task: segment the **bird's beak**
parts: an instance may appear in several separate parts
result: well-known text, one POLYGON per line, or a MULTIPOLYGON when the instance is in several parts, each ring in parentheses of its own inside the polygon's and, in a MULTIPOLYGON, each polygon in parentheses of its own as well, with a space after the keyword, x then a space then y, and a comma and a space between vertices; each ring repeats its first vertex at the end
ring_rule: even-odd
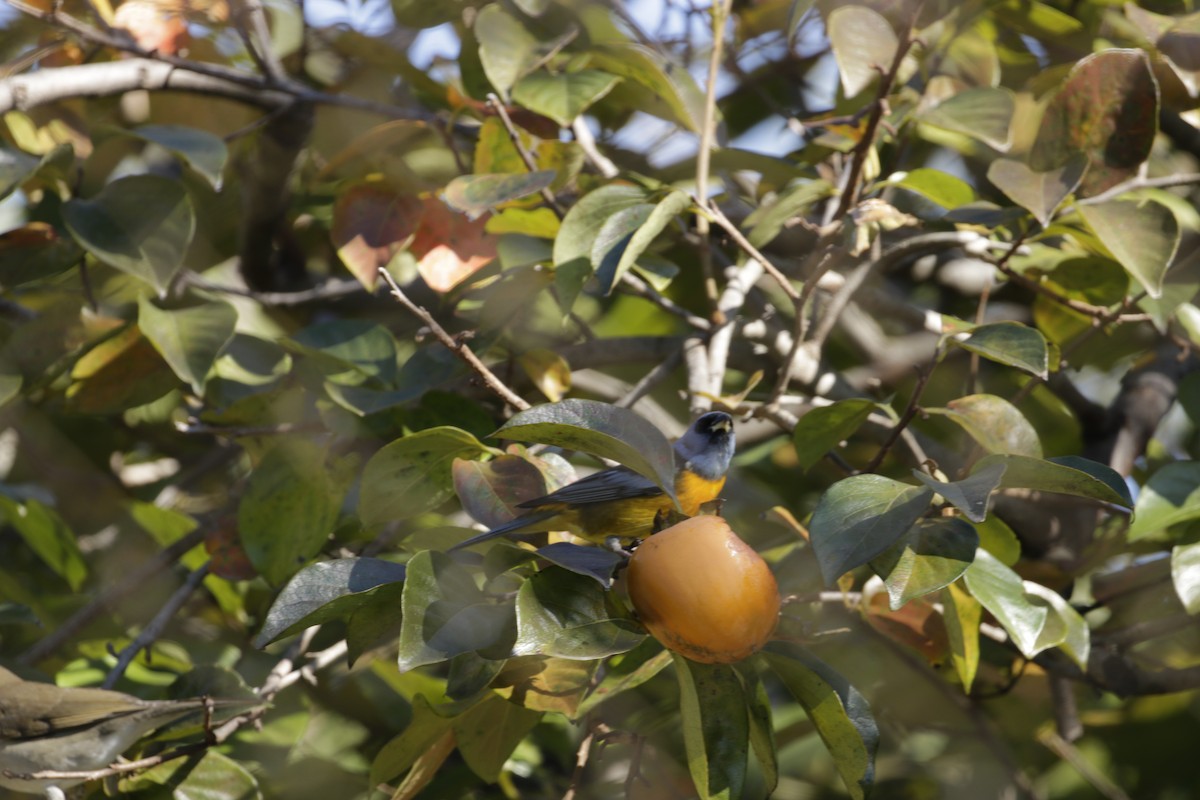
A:
POLYGON ((712 426, 712 430, 717 431, 721 431, 727 433, 731 432, 732 428, 732 422, 729 420, 721 420, 712 426))

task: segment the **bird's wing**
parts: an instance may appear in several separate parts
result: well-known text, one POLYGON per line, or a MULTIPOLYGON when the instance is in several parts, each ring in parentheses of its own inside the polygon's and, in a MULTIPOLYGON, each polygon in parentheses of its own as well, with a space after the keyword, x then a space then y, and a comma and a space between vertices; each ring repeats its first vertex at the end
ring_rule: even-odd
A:
POLYGON ((548 505, 563 503, 571 505, 596 503, 616 500, 659 495, 663 494, 663 490, 647 478, 623 466, 619 466, 598 472, 568 485, 548 495, 519 504, 519 508, 537 508, 548 505))

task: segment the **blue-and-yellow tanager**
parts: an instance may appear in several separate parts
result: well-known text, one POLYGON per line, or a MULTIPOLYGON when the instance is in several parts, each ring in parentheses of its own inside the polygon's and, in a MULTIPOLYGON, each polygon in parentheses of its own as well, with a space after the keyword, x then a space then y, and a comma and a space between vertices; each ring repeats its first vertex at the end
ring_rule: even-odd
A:
MULTIPOLYGON (((521 503, 517 507, 529 510, 509 522, 457 544, 451 550, 470 546, 497 536, 552 531, 566 531, 596 544, 610 544, 614 541, 627 542, 652 534, 656 516, 675 510, 674 503, 660 487, 644 476, 624 466, 618 466, 594 473, 545 496, 521 503)), ((701 415, 674 444, 676 476, 674 489, 683 513, 689 516, 697 515, 702 505, 716 499, 725 483, 726 475, 735 447, 733 420, 728 413, 716 411, 701 415)))

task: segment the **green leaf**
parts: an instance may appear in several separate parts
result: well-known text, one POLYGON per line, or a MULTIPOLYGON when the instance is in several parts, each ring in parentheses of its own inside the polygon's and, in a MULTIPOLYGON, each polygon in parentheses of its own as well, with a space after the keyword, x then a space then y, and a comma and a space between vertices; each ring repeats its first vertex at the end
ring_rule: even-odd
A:
POLYGON ((166 796, 191 800, 261 800, 262 796, 256 779, 246 767, 214 749, 208 749, 193 757, 168 761, 119 782, 120 796, 142 795, 149 790, 168 792, 166 796))
POLYGON ((594 44, 590 50, 590 66, 627 79, 618 89, 632 98, 630 106, 648 114, 675 121, 691 132, 698 132, 703 125, 705 97, 686 69, 681 69, 656 50, 640 44, 629 43, 611 44, 594 44))
POLYGON ((777 748, 772 718, 772 704, 763 681, 756 675, 748 675, 743 671, 743 681, 747 688, 747 709, 749 713, 749 737, 752 750, 759 764, 766 787, 768 797, 775 793, 779 780, 779 769, 777 748))
POLYGON ((402 673, 420 666, 444 661, 456 655, 492 647, 508 637, 514 610, 511 603, 492 603, 479 591, 471 574, 445 554, 422 550, 408 561, 402 600, 403 618, 400 637, 398 663, 402 673))
POLYGON ((890 68, 899 44, 896 34, 888 20, 877 12, 864 6, 849 5, 839 7, 828 14, 826 22, 827 34, 839 70, 844 93, 847 98, 853 98, 879 79, 880 75, 890 68))
POLYGON ((995 395, 979 394, 957 398, 949 403, 947 408, 926 408, 926 413, 943 415, 960 426, 989 453, 1012 454, 1040 458, 1042 453, 1039 437, 1031 424, 1019 410, 1006 400, 995 395))
POLYGON ((641 644, 627 653, 613 658, 606 662, 604 676, 578 707, 576 714, 577 718, 584 716, 593 710, 601 703, 623 692, 636 688, 654 677, 672 662, 673 655, 662 647, 653 637, 646 637, 641 644))
POLYGON ((1079 187, 1080 196, 1096 195, 1135 175, 1138 168, 1148 157, 1157 132, 1158 110, 1158 88, 1146 53, 1139 49, 1111 49, 1089 55, 1079 60, 1046 108, 1037 137, 1030 154, 1030 166, 1039 173, 1057 169, 1081 152, 1089 159, 1089 166, 1079 187))
POLYGON ((395 337, 384 327, 376 323, 358 319, 339 319, 311 325, 280 343, 288 349, 306 356, 319 368, 326 380, 343 385, 360 385, 372 378, 389 385, 398 384, 397 346, 395 337))
POLYGON ((963 691, 969 693, 978 669, 980 654, 979 631, 982 615, 982 605, 956 582, 944 588, 942 594, 944 613, 944 621, 947 632, 954 667, 963 685, 963 691))
POLYGON ((34 553, 51 569, 65 581, 72 591, 78 592, 87 578, 88 569, 73 532, 55 510, 34 499, 21 503, 0 494, 0 511, 34 553))
POLYGON ((1020 541, 1012 529, 993 513, 980 523, 975 523, 975 527, 980 539, 980 547, 986 550, 1007 566, 1015 566, 1021 555, 1021 545, 1020 541))
POLYGON ((530 710, 559 713, 570 719, 578 718, 578 709, 585 695, 595 684, 598 670, 603 662, 599 660, 583 661, 543 657, 509 658, 490 686, 502 696, 530 710))
POLYGON ((594 103, 609 93, 622 78, 604 71, 586 69, 573 72, 552 73, 544 71, 535 72, 524 77, 514 86, 512 93, 513 100, 521 106, 554 120, 564 127, 569 127, 578 116, 594 103))
POLYGON ((271 584, 281 583, 292 575, 321 549, 333 531, 340 509, 346 481, 330 469, 322 449, 307 439, 283 440, 266 453, 250 475, 247 487, 238 508, 238 527, 243 545, 252 564, 271 584))
POLYGON ((623 259, 623 255, 634 235, 650 217, 656 206, 649 203, 640 203, 618 211, 606 220, 596 235, 589 257, 599 285, 606 294, 611 293, 620 274, 616 268, 623 259))
POLYGON ((1023 370, 1044 379, 1048 376, 1049 360, 1047 343, 1044 337, 1038 330, 1016 322, 1001 322, 975 327, 965 339, 951 339, 954 343, 987 359, 1023 370))
POLYGON ((393 520, 406 519, 437 507, 453 494, 452 464, 456 458, 470 458, 490 450, 466 431, 451 426, 439 426, 408 435, 383 447, 366 463, 360 487, 359 514, 366 526, 381 525, 393 520))
POLYGON ((515 656, 541 655, 578 660, 597 659, 628 651, 641 642, 644 636, 636 626, 624 620, 613 619, 607 609, 604 589, 594 580, 559 567, 551 567, 538 572, 522 584, 517 597, 517 638, 512 651, 515 656))
POLYGON ((918 116, 921 121, 931 125, 978 139, 998 151, 1005 152, 1011 147, 1012 139, 1010 128, 1015 108, 1015 98, 1013 92, 1005 88, 977 87, 958 92, 918 116))
POLYGON ((992 492, 998 487, 1005 469, 1004 463, 995 463, 977 471, 967 478, 959 481, 949 482, 939 481, 919 470, 913 470, 913 475, 943 497, 962 513, 967 519, 974 523, 982 523, 987 515, 988 501, 992 492))
POLYGON ((1023 488, 1085 497, 1129 508, 1134 507, 1128 488, 1119 474, 1105 465, 1076 456, 1056 457, 1046 460, 1017 455, 1005 455, 995 454, 980 460, 973 469, 973 473, 988 467, 999 461, 1005 464, 1005 472, 1000 484, 1002 488, 1023 488))
POLYGON ((839 401, 827 406, 814 408, 802 416, 793 432, 792 438, 800 467, 807 471, 842 441, 855 433, 874 411, 881 408, 876 402, 861 398, 852 398, 839 401))
POLYGON ((0 148, 0 199, 5 198, 36 173, 43 160, 11 147, 6 142, 4 147, 0 148))
POLYGON ((1145 289, 1152 298, 1161 297, 1166 274, 1180 243, 1181 233, 1176 217, 1167 207, 1153 201, 1137 202, 1114 200, 1103 203, 1078 205, 1078 210, 1090 229, 1112 255, 1145 289))
POLYGON ((1027 598, 1032 602, 1045 604, 1049 609, 1045 626, 1039 635, 1037 645, 1038 651, 1059 645, 1082 669, 1086 670, 1090 651, 1090 630, 1085 620, 1060 594, 1040 584, 1030 581, 1024 581, 1024 586, 1027 598))
POLYGON ((978 543, 978 535, 972 526, 960 519, 950 518, 918 520, 891 548, 870 562, 871 567, 883 580, 887 588, 892 610, 897 610, 912 599, 932 593, 958 579, 973 561, 978 543))
POLYGON ((611 588, 616 571, 626 560, 626 556, 601 548, 571 544, 567 542, 556 542, 540 548, 535 552, 537 556, 574 573, 588 577, 598 582, 604 588, 611 588))
POLYGON ((554 40, 539 40, 518 18, 504 10, 500 5, 492 4, 482 8, 476 17, 473 29, 474 34, 479 43, 478 54, 485 74, 502 99, 508 102, 511 89, 519 80, 533 71, 574 37, 575 31, 570 31, 554 40))
POLYGON ((927 510, 934 493, 930 489, 905 484, 876 474, 865 474, 844 479, 830 487, 820 499, 810 522, 811 543, 826 584, 831 585, 845 572, 870 561, 892 546, 927 510))
POLYGON ((981 548, 977 553, 974 561, 964 574, 965 584, 972 594, 996 619, 1010 635, 1021 653, 1030 658, 1052 645, 1039 645, 1039 639, 1049 614, 1046 604, 1032 602, 1026 595, 1021 577, 981 548))
POLYGON ((436 742, 452 730, 453 716, 433 707, 423 695, 417 695, 412 702, 412 718, 402 732, 384 745, 373 761, 370 773, 370 782, 373 786, 391 781, 410 769, 424 753, 431 749, 436 742))
POLYGON ((197 395, 203 395, 207 377, 217 359, 233 338, 238 317, 237 311, 229 304, 216 300, 192 307, 170 310, 158 308, 149 297, 141 296, 138 302, 138 327, 180 379, 189 384, 197 395))
POLYGON ((1145 539, 1161 540, 1169 537, 1168 529, 1176 524, 1200 518, 1200 462, 1186 461, 1166 464, 1151 476, 1142 487, 1134 507, 1134 516, 1127 535, 1127 541, 1133 542, 1145 539))
POLYGON ((918 194, 948 210, 954 209, 971 203, 976 199, 974 190, 962 179, 940 170, 929 168, 919 168, 906 173, 900 178, 894 181, 893 185, 903 188, 918 194))
POLYGON ((66 271, 79 264, 84 253, 71 238, 62 235, 51 225, 41 222, 31 222, 23 226, 0 234, 0 285, 11 287, 47 279, 66 271))
POLYGON ((1178 545, 1172 548, 1171 559, 1172 580, 1176 593, 1187 612, 1193 615, 1200 613, 1200 542, 1187 545, 1178 545))
POLYGON ((406 573, 404 565, 374 558, 352 557, 312 564, 293 576, 273 602, 255 642, 255 646, 260 648, 280 638, 330 620, 347 618, 354 611, 363 606, 378 587, 403 581, 406 573))
POLYGON ((815 203, 831 194, 833 190, 829 183, 823 180, 813 180, 795 184, 779 194, 773 200, 765 201, 745 218, 744 226, 749 229, 748 240, 757 247, 762 248, 776 238, 782 231, 790 220, 800 215, 815 203))
POLYGON ((1009 159, 998 159, 989 166, 987 174, 988 180, 1015 203, 1030 212, 1044 228, 1048 224, 1055 209, 1078 187, 1088 164, 1086 157, 1077 154, 1059 168, 1037 173, 1022 162, 1009 159))
POLYGON ((749 743, 749 726, 746 700, 741 682, 732 666, 699 664, 676 654, 675 661, 680 693, 680 711, 689 771, 700 799, 736 800, 742 797, 746 774, 749 743))
POLYGON ((647 207, 641 204, 622 210, 607 221, 595 240, 591 256, 597 279, 604 294, 610 294, 626 271, 633 267, 646 250, 671 222, 690 207, 691 199, 685 192, 674 190, 656 205, 647 207))
POLYGON ((851 798, 865 800, 874 782, 874 759, 879 740, 879 731, 866 699, 841 675, 800 646, 790 642, 772 641, 763 649, 767 662, 804 709, 828 750, 851 798))
POLYGON ((566 214, 554 243, 553 252, 556 285, 562 297, 560 301, 564 310, 570 310, 592 272, 592 253, 597 236, 609 218, 630 207, 647 202, 648 194, 639 187, 623 185, 606 185, 585 195, 566 214))
POLYGON ((214 190, 218 191, 222 188, 223 173, 228 157, 228 149, 223 139, 211 133, 195 128, 176 125, 143 125, 124 132, 158 145, 172 152, 207 180, 214 190))
POLYGON ((559 403, 543 405, 518 413, 492 436, 523 442, 539 442, 615 460, 653 481, 674 501, 674 457, 672 447, 656 426, 630 410, 597 401, 570 399, 559 403))
POLYGON ((454 719, 453 727, 458 747, 468 767, 485 782, 494 783, 499 778, 501 770, 517 746, 542 718, 542 712, 532 711, 507 701, 495 694, 487 694, 483 700, 468 711, 454 719))
POLYGON ((24 378, 18 367, 13 364, 7 356, 0 355, 0 409, 19 395, 24 382, 24 378))
POLYGON ((71 234, 84 249, 116 268, 151 284, 161 295, 183 265, 183 260, 195 232, 196 220, 191 200, 180 181, 149 175, 134 175, 110 182, 91 200, 73 199, 65 204, 62 211, 64 221, 71 234))
POLYGON ((449 206, 474 218, 503 203, 539 192, 552 184, 556 175, 555 170, 540 170, 535 172, 467 175, 456 178, 447 185, 444 191, 444 200, 449 206))

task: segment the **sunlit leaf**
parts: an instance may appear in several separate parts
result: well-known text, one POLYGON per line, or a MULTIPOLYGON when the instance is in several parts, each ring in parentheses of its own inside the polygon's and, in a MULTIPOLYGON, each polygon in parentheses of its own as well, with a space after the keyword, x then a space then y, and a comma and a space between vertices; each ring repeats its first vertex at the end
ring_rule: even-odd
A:
POLYGON ((1034 427, 1019 410, 1005 399, 994 395, 978 394, 957 398, 949 402, 946 408, 927 408, 926 412, 945 416, 960 426, 989 453, 1012 454, 1040 458, 1042 454, 1040 440, 1034 427))
POLYGON ((952 340, 958 345, 987 359, 1018 368, 1043 378, 1047 378, 1049 366, 1048 348, 1044 337, 1038 330, 1015 322, 1002 322, 979 326, 973 329, 966 338, 952 340))
POLYGON ((520 79, 513 89, 512 95, 515 102, 531 110, 553 119, 566 128, 592 104, 608 94, 621 78, 612 74, 598 70, 580 70, 572 72, 551 73, 543 71, 535 72, 520 79))
POLYGON ((865 6, 845 5, 834 9, 828 16, 826 21, 827 33, 834 56, 839 68, 843 91, 847 97, 855 97, 879 78, 891 65, 900 42, 890 23, 879 13, 865 6))
POLYGON ((1003 153, 1009 149, 1012 139, 1010 130, 1015 104, 1013 93, 1006 88, 978 87, 959 92, 944 100, 920 116, 922 122, 976 138, 1003 153))
POLYGON ((1200 462, 1194 461, 1171 462, 1157 470, 1142 487, 1134 507, 1134 515, 1127 536, 1129 541, 1166 538, 1168 529, 1173 525, 1200 518, 1200 462))
POLYGON ((964 575, 965 582, 972 595, 988 610, 1012 637, 1019 650, 1029 659, 1052 644, 1039 645, 1039 639, 1050 611, 1044 603, 1034 603, 1027 597, 1021 577, 982 549, 977 552, 975 559, 964 575))
POLYGON ((953 663, 963 687, 963 692, 969 692, 976 676, 980 659, 979 628, 982 616, 982 605, 955 582, 945 587, 941 595, 944 609, 944 620, 950 646, 953 663))
POLYGON ((1194 615, 1200 612, 1200 542, 1186 545, 1177 545, 1172 549, 1171 560, 1172 581, 1177 595, 1187 612, 1194 615))
POLYGON ((698 664, 676 654, 675 660, 680 692, 680 711, 689 771, 700 799, 736 800, 741 797, 746 777, 749 742, 749 727, 744 689, 733 668, 727 665, 698 664))
POLYGON ((850 796, 856 800, 865 800, 874 782, 874 760, 879 741, 879 730, 866 699, 841 675, 800 646, 791 642, 775 641, 765 647, 766 658, 772 669, 804 709, 828 750, 850 796))
POLYGON ((444 195, 447 205, 470 216, 477 216, 505 202, 536 193, 547 187, 554 181, 555 173, 551 169, 533 172, 500 174, 477 174, 458 177, 446 186, 444 195))
POLYGON ((1161 296, 1165 276, 1181 240, 1181 232, 1175 216, 1164 206, 1154 202, 1137 203, 1128 201, 1115 200, 1102 203, 1081 205, 1078 210, 1088 226, 1112 255, 1146 290, 1154 299, 1161 296))

